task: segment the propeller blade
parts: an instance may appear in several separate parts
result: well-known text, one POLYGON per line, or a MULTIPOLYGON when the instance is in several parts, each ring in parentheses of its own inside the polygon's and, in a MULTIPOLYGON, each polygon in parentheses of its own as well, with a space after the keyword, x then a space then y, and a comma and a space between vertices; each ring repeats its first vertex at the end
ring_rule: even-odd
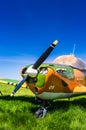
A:
MULTIPOLYGON (((58 41, 56 39, 49 47, 38 59, 34 64, 33 67, 33 69, 37 69, 49 55, 56 45, 57 45, 58 41)), ((26 75, 26 77, 21 81, 19 83, 16 87, 11 94, 12 97, 14 94, 15 92, 16 94, 16 92, 23 84, 28 78, 30 76, 26 75)))
POLYGON ((11 94, 12 97, 14 94, 15 92, 16 94, 16 92, 23 84, 27 79, 28 78, 28 74, 25 78, 22 78, 24 79, 20 81, 11 94))
POLYGON ((49 55, 56 45, 57 45, 58 41, 56 39, 49 47, 38 59, 34 64, 33 67, 35 69, 37 69, 43 62, 49 55))

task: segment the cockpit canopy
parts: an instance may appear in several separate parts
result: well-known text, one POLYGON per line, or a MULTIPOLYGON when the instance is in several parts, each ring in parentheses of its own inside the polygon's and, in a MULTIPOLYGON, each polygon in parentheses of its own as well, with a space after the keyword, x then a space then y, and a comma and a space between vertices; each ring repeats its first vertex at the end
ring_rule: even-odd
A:
POLYGON ((64 56, 60 56, 56 58, 53 62, 53 63, 57 64, 61 64, 71 66, 74 68, 76 68, 82 70, 86 70, 86 63, 82 60, 81 59, 76 57, 73 55, 62 55, 64 56))

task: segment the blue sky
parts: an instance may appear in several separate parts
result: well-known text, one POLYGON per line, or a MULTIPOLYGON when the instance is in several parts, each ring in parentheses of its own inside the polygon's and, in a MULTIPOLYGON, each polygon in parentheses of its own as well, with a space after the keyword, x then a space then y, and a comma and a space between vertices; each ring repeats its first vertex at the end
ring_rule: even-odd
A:
POLYGON ((76 44, 75 55, 81 58, 86 61, 86 53, 85 49, 86 39, 86 1, 84 0, 1 0, 0 3, 0 56, 0 77, 16 79, 20 79, 20 69, 24 66, 31 63, 34 63, 35 61, 48 46, 56 39, 58 39, 59 43, 57 46, 46 61, 48 62, 52 62, 55 57, 65 54, 69 54, 72 53, 73 48, 74 44, 76 44))

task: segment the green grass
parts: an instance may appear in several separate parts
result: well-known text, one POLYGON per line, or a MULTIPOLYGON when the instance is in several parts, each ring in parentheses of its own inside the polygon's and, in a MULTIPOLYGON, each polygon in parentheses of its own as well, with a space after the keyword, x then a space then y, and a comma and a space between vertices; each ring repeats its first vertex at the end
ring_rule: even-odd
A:
POLYGON ((34 95, 27 89, 22 88, 14 95, 16 96, 12 98, 9 96, 12 91, 14 87, 10 85, 0 84, 0 90, 4 96, 0 95, 0 130, 86 130, 86 100, 85 96, 73 98, 69 99, 71 100, 66 99, 62 100, 57 100, 52 103, 52 106, 45 117, 46 118, 36 118, 34 114, 35 112, 39 107, 39 105, 36 105, 34 102, 34 95))

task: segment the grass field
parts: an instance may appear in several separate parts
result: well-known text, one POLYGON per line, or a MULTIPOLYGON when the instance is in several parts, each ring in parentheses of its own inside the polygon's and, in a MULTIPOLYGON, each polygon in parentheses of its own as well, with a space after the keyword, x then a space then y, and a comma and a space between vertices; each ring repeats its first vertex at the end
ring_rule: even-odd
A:
POLYGON ((14 95, 16 96, 12 98, 9 96, 12 91, 14 87, 10 85, 0 84, 0 91, 2 92, 3 96, 0 93, 0 130, 86 130, 86 98, 85 96, 73 98, 69 99, 71 100, 66 99, 62 100, 57 100, 52 103, 52 106, 45 117, 46 118, 36 118, 34 114, 35 112, 39 107, 39 105, 35 105, 34 100, 34 95, 27 89, 22 88, 14 95))

